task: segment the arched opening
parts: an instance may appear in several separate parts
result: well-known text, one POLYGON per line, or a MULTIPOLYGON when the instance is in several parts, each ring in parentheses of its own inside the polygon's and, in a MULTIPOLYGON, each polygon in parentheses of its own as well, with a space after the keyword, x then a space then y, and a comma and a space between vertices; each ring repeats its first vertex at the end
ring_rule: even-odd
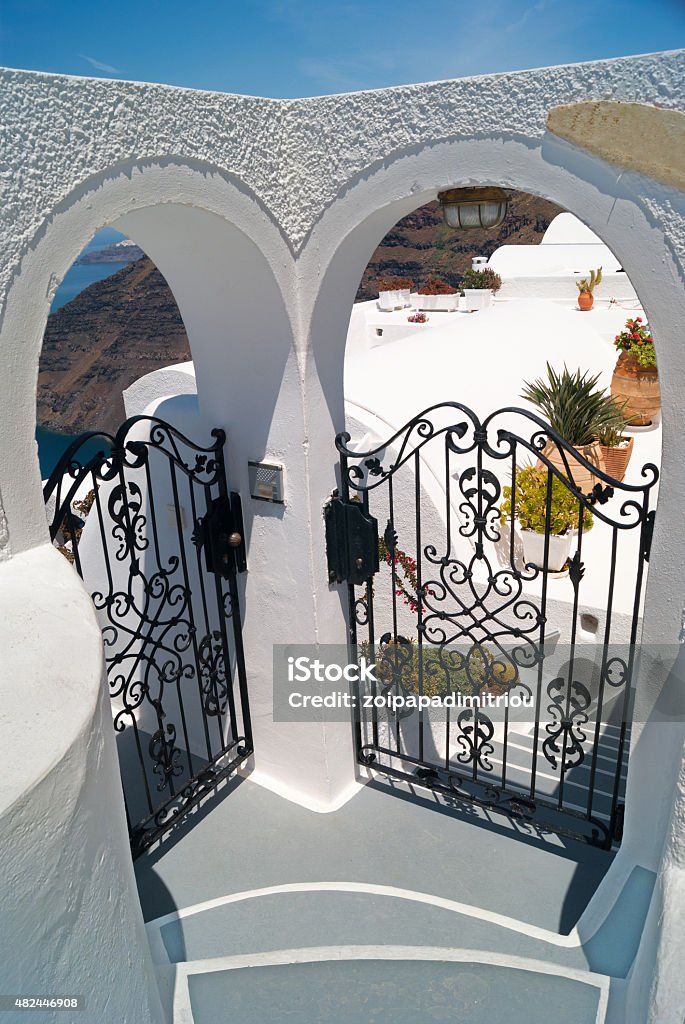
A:
POLYGON ((247 448, 258 455, 266 444, 281 381, 293 348, 292 330, 282 294, 288 275, 285 244, 272 222, 252 196, 229 177, 211 168, 172 161, 159 164, 152 161, 99 174, 59 205, 28 247, 9 290, 3 321, 9 345, 15 335, 21 337, 21 354, 3 405, 13 449, 2 453, 10 465, 3 500, 13 554, 45 541, 38 472, 25 472, 33 463, 36 380, 41 343, 53 296, 72 264, 96 231, 109 226, 140 245, 167 281, 185 325, 198 380, 201 414, 206 425, 231 425, 235 452, 255 432, 247 448), (249 355, 255 345, 261 346, 264 358, 261 367, 254 367, 249 355))
MULTIPOLYGON (((630 251, 632 197, 626 201, 625 222, 604 230, 607 198, 599 197, 590 182, 597 180, 597 168, 588 168, 587 180, 563 170, 563 165, 540 164, 512 143, 507 145, 506 181, 496 173, 497 145, 473 142, 463 146, 436 144, 432 152, 402 156, 362 182, 355 182, 339 204, 347 204, 349 231, 332 255, 312 320, 312 330, 321 347, 316 357, 321 373, 332 383, 327 393, 333 419, 352 436, 339 442, 342 501, 356 498, 378 523, 381 563, 372 583, 361 571, 349 591, 350 619, 356 622, 357 649, 384 649, 389 674, 384 684, 404 697, 420 691, 444 697, 451 684, 428 691, 425 658, 432 642, 433 666, 428 657, 428 673, 450 675, 435 649, 475 632, 461 629, 460 616, 476 621, 479 640, 469 648, 480 654, 481 677, 465 656, 455 666, 468 679, 472 690, 506 688, 506 662, 489 669, 486 646, 494 641, 494 632, 482 627, 492 612, 483 607, 484 592, 495 593, 504 580, 501 570, 515 568, 509 583, 533 557, 517 558, 515 533, 509 533, 513 552, 503 562, 489 561, 484 578, 478 583, 472 559, 455 556, 455 545, 477 547, 484 539, 476 534, 499 521, 504 488, 518 485, 496 473, 497 453, 483 451, 483 422, 496 433, 498 426, 515 435, 513 422, 488 419, 500 407, 523 404, 519 396, 524 380, 538 376, 538 368, 524 363, 527 332, 534 333, 524 307, 534 296, 510 296, 511 310, 518 303, 521 320, 513 316, 508 337, 516 337, 521 355, 502 382, 510 388, 493 401, 487 377, 496 377, 496 363, 489 364, 486 322, 493 314, 428 310, 427 317, 467 322, 461 333, 464 349, 454 355, 456 332, 450 340, 447 327, 435 327, 436 335, 443 334, 444 345, 431 350, 427 323, 406 324, 414 309, 389 311, 375 308, 371 322, 355 335, 366 334, 355 355, 365 348, 356 381, 348 363, 345 369, 345 415, 340 408, 338 387, 343 375, 340 354, 345 345, 338 335, 338 354, 320 329, 319 318, 332 319, 332 287, 344 288, 350 305, 370 257, 388 233, 397 245, 398 221, 435 198, 437 192, 453 184, 499 184, 537 194, 579 214, 616 256, 616 266, 625 269, 649 308, 649 282, 643 255, 630 251), (428 453, 432 437, 440 438, 440 453, 432 466, 428 453), (460 585, 471 591, 467 609, 460 604, 457 592, 460 585), (442 406, 447 402, 464 404, 478 413, 472 421, 467 411, 442 406), (418 507, 434 515, 433 521, 421 522, 418 507), (447 165, 459 166, 452 182, 444 172, 447 165), (351 409, 350 379, 358 393, 351 409), (458 429, 463 423, 465 440, 460 449, 458 429), (434 417, 418 414, 437 405, 434 417), (379 600, 380 587, 385 587, 385 607, 379 600), (433 615, 431 638, 425 615, 433 615), (428 608, 431 584, 435 608, 428 608), (450 581, 443 577, 450 569, 456 574, 450 581), (404 469, 405 481, 400 487, 400 468, 404 469), (433 190, 423 187, 432 180, 433 190)), ((547 721, 534 723, 525 739, 505 735, 507 727, 467 713, 462 718, 463 733, 454 741, 445 731, 445 713, 437 723, 429 722, 429 712, 382 712, 370 716, 356 742, 361 761, 375 778, 379 769, 399 785, 421 782, 469 815, 479 800, 473 783, 479 780, 492 788, 479 802, 490 810, 502 799, 518 822, 529 820, 546 800, 558 810, 580 779, 566 823, 549 819, 541 830, 569 836, 579 835, 578 821, 585 815, 593 819, 585 836, 593 844, 601 835, 608 849, 615 849, 622 833, 621 809, 616 803, 614 825, 610 806, 598 812, 597 792, 589 793, 604 769, 602 746, 591 748, 597 737, 610 734, 597 721, 597 709, 617 680, 609 681, 605 648, 598 661, 588 651, 598 652, 614 627, 617 646, 622 645, 625 659, 641 636, 650 599, 644 600, 645 565, 641 546, 653 523, 645 517, 655 504, 654 488, 636 521, 631 550, 631 587, 623 590, 625 617, 620 623, 612 580, 612 526, 602 521, 605 504, 589 507, 566 529, 577 538, 566 565, 568 592, 559 605, 570 616, 565 629, 544 609, 545 628, 539 633, 543 648, 553 639, 557 644, 556 675, 563 679, 558 750, 554 752, 547 721), (584 764, 572 732, 587 710, 590 742, 584 764), (601 562, 603 598, 595 594, 584 608, 582 596, 601 562), (538 792, 536 781, 547 766, 554 779, 547 794, 538 792), (587 530, 586 513, 592 514, 594 534, 587 530), (526 762, 529 768, 516 785, 516 776, 526 762), (544 765, 543 743, 553 760, 544 765), (575 744, 574 765, 567 756, 575 744), (607 608, 611 608, 613 627, 608 623, 607 608), (512 750, 520 757, 508 764, 512 750), (610 529, 603 537, 599 526, 610 529)), ((604 332, 605 366, 583 365, 583 355, 592 357, 597 336, 586 340, 575 355, 556 349, 562 364, 600 374, 599 386, 609 389, 616 356, 612 341, 622 325, 614 320, 604 332)), ((624 321, 641 312, 628 288, 615 297, 610 291, 605 304, 624 321)), ((547 294, 549 332, 571 342, 575 333, 547 294)), ((558 589, 564 575, 538 565, 536 599, 541 597, 540 587, 558 589)), ((527 453, 520 432, 515 438, 518 451, 534 464, 541 459, 530 430, 527 453)), ((569 317, 587 317, 577 307, 574 273, 567 273, 569 317)), ((610 800, 625 784, 625 764, 613 761, 610 800)), ((642 462, 658 461, 661 446, 656 425, 650 429, 651 450, 642 462)), ((642 461, 633 466, 637 492, 648 476, 653 484, 656 474, 641 475, 642 461)), ((498 594, 500 604, 511 611, 517 597, 510 590, 498 594)), ((629 726, 620 725, 615 744, 625 753, 629 726)), ((582 323, 597 322, 605 311, 598 300, 596 311, 582 323)), ((544 320, 538 336, 538 356, 544 359, 544 320)), ((542 690, 550 710, 556 696, 546 686, 542 690)), ((536 587, 523 587, 521 597, 530 602, 536 587)), ((513 623, 517 642, 523 637, 522 621, 513 623)), ((618 488, 609 500, 621 515, 618 488)), ((633 698, 623 688, 622 714, 633 698)), ((509 471, 520 464, 509 450, 509 471)), ((629 476, 624 501, 634 497, 629 476)), ((596 877, 584 897, 586 904, 598 882, 596 877)), ((642 809, 633 804, 632 828, 642 809)), ((594 266, 572 267, 586 276, 594 266)), ((568 914, 576 921, 583 901, 568 914)), ((619 208, 624 197, 613 195, 613 203, 619 208)), ((663 341, 655 323, 660 356, 663 341)), ((501 358, 503 341, 500 334, 497 356, 501 358)), ((354 313, 348 342, 354 339, 354 313)), ((505 294, 495 308, 508 305, 505 294)), ((513 615, 525 618, 523 605, 513 615)), ((499 329, 508 330, 503 317, 499 329)), ((404 274, 402 265, 392 270, 404 274)))
MULTIPOLYGON (((171 365, 190 362, 190 348, 181 315, 169 285, 143 250, 121 233, 109 227, 97 232, 78 256, 54 295, 42 344, 39 366, 37 400, 37 437, 41 476, 46 479, 73 438, 87 431, 115 432, 126 416, 143 410, 129 400, 127 410, 122 393, 141 377, 171 365)), ((167 377, 166 385, 182 390, 183 372, 194 389, 194 379, 187 365, 167 377)))

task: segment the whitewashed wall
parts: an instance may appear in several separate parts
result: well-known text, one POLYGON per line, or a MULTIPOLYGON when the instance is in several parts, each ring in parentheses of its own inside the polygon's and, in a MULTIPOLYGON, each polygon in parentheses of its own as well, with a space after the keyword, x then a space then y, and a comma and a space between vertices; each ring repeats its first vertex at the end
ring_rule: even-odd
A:
MULTIPOLYGON (((343 361, 349 311, 364 267, 377 242, 399 218, 450 185, 494 183, 543 195, 577 214, 609 245, 637 288, 660 344, 664 437, 662 490, 649 579, 644 637, 653 642, 677 642, 685 599, 685 552, 680 527, 685 498, 680 426, 685 377, 682 349, 685 195, 674 185, 613 164, 551 134, 545 125, 550 107, 589 99, 630 101, 685 110, 683 53, 667 54, 301 101, 271 101, 136 84, 7 71, 0 74, 0 96, 6 124, 3 159, 9 170, 0 218, 0 503, 0 581, 26 619, 50 629, 51 609, 31 610, 50 563, 33 432, 38 355, 51 297, 78 252, 102 225, 114 224, 143 246, 168 280, 184 317, 196 367, 201 418, 227 429, 232 440, 232 483, 247 494, 247 459, 266 457, 287 465, 286 508, 248 507, 246 528, 251 569, 246 589, 246 641, 260 753, 255 763, 263 781, 310 806, 328 810, 355 792, 350 730, 320 725, 305 731, 274 726, 269 717, 272 641, 343 641, 345 634, 341 595, 326 582, 321 506, 334 481, 333 436, 344 424, 343 361), (19 586, 15 569, 24 552, 30 554, 19 586)), ((685 836, 674 798, 682 770, 682 732, 676 730, 670 747, 645 731, 632 758, 623 858, 661 868, 664 893, 682 890, 685 836)), ((651 1000, 652 1020, 673 1021, 685 982, 671 951, 683 949, 682 928, 669 913, 636 969, 630 1020, 644 1022, 651 1000), (654 993, 648 994, 656 942, 672 950, 660 959, 654 993)), ((37 736, 48 712, 37 698, 58 680, 43 664, 44 641, 35 629, 10 684, 35 691, 39 715, 29 720, 22 705, 3 721, 3 749, 19 764, 22 728, 37 736)), ((154 994, 145 1007, 146 952, 135 930, 124 940, 113 926, 108 971, 130 1002, 115 1008, 121 1021, 134 1003, 139 1021, 155 1018, 154 994), (131 960, 140 973, 131 993, 131 960)), ((100 655, 87 627, 71 636, 71 655, 83 670, 82 697, 94 709, 100 655)), ((72 885, 84 922, 102 923, 114 911, 86 898, 96 851, 87 845, 72 885)), ((122 902, 136 904, 119 811, 106 824, 118 834, 109 846, 122 902)), ((78 721, 67 715, 61 735, 75 775, 87 764, 78 721)), ((8 834, 27 877, 42 878, 41 851, 8 834)), ((48 821, 65 845, 78 841, 75 820, 55 801, 48 821)), ((646 708, 658 697, 665 667, 643 680, 646 708)), ((98 829, 116 801, 102 778, 98 829)), ((18 620, 0 620, 0 648, 11 642, 18 620)), ((64 601, 82 592, 76 578, 62 577, 64 601)), ((20 780, 30 812, 32 780, 28 768, 20 780)), ((50 957, 54 938, 44 935, 44 956, 50 957)), ((73 939, 88 951, 87 930, 73 939)))

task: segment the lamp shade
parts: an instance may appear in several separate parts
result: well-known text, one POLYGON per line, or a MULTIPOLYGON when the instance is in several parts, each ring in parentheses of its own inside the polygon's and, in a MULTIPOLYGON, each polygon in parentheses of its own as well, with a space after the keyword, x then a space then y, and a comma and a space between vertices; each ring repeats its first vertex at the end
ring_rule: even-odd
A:
POLYGON ((460 229, 494 228, 501 224, 507 213, 509 197, 503 189, 496 187, 475 187, 473 188, 457 188, 444 191, 438 194, 445 221, 450 228, 460 229))

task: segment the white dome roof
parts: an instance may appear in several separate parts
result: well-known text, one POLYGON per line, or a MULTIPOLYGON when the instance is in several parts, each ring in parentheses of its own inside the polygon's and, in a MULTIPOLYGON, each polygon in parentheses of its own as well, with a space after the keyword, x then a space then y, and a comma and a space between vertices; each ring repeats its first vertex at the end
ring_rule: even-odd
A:
POLYGON ((550 224, 539 244, 602 244, 602 240, 574 215, 566 211, 557 215, 550 224))

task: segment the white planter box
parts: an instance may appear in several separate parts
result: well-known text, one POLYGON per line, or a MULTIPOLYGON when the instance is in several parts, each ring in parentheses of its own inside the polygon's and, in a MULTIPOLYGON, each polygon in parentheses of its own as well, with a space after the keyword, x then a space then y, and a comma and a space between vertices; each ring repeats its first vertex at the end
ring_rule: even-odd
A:
POLYGON ((453 311, 458 308, 459 298, 459 292, 453 294, 441 295, 417 295, 417 307, 422 310, 435 311, 453 311))
MULTIPOLYGON (((558 572, 562 570, 569 556, 572 536, 570 531, 562 535, 550 535, 549 540, 548 560, 547 571, 558 572)), ((544 568, 545 535, 529 530, 521 530, 525 562, 533 564, 541 569, 544 568)))
POLYGON ((411 306, 411 292, 409 288, 405 289, 402 289, 397 293, 402 307, 406 308, 411 306))
POLYGON ((391 311, 403 307, 404 301, 401 297, 402 293, 396 290, 379 292, 378 305, 379 309, 383 311, 391 311))
POLYGON ((493 297, 491 289, 464 289, 465 306, 467 310, 484 310, 491 306, 493 297))

